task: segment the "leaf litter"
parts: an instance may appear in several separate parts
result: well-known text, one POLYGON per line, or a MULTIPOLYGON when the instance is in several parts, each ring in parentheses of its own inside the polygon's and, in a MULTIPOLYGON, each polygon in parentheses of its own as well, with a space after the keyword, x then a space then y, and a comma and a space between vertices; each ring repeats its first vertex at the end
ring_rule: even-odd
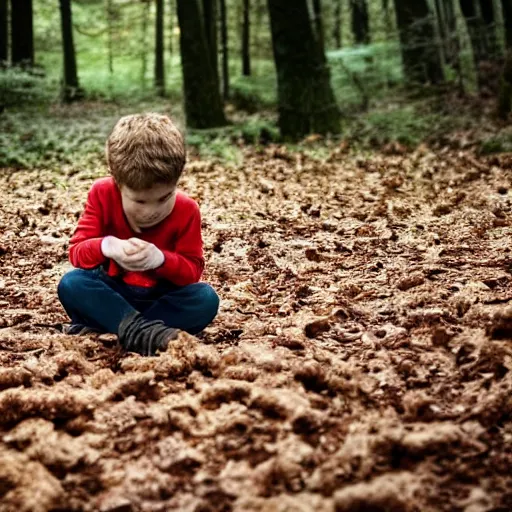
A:
POLYGON ((113 335, 74 337, 61 334, 57 327, 67 319, 56 297, 57 280, 69 267, 66 248, 93 178, 102 173, 70 168, 19 172, 5 168, 0 178, 0 309, 0 511, 195 511, 501 511, 512 510, 512 289, 510 156, 479 157, 469 151, 443 149, 363 155, 336 148, 323 159, 275 145, 245 149, 243 163, 232 166, 192 159, 184 176, 183 188, 201 204, 207 265, 205 277, 222 296, 221 312, 213 325, 196 338, 182 333, 160 357, 147 359, 118 351, 113 335))

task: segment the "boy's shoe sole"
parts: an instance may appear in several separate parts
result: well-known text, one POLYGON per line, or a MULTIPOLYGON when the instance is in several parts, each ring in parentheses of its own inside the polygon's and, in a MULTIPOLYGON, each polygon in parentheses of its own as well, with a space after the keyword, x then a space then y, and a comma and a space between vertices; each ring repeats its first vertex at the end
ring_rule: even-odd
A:
POLYGON ((64 334, 71 335, 83 336, 89 334, 96 334, 102 332, 98 330, 81 324, 62 324, 62 331, 64 334))

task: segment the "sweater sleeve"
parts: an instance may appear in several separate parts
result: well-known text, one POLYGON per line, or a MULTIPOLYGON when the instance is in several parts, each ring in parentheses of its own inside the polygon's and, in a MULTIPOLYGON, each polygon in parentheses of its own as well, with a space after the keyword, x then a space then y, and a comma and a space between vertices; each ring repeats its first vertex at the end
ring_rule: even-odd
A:
POLYGON ((79 220, 75 231, 70 241, 69 259, 73 266, 79 268, 88 269, 95 268, 107 260, 102 253, 101 248, 101 242, 104 236, 103 229, 103 214, 98 189, 93 185, 89 193, 84 211, 79 220))
POLYGON ((177 240, 174 251, 162 250, 165 260, 162 266, 155 270, 154 272, 157 277, 170 281, 179 286, 184 286, 198 282, 202 274, 204 267, 204 263, 201 230, 201 218, 199 208, 194 202, 194 209, 177 240))

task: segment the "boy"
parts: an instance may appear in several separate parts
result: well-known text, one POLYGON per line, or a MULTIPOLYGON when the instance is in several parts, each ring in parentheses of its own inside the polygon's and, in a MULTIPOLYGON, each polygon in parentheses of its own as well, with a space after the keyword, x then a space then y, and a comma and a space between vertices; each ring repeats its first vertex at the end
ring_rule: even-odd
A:
POLYGON ((64 275, 58 286, 58 296, 71 321, 64 331, 69 334, 84 334, 92 331, 116 333, 123 349, 145 355, 154 355, 157 350, 165 350, 170 339, 177 338, 177 328, 195 334, 205 328, 217 314, 220 299, 209 285, 199 282, 204 266, 202 247, 200 211, 197 203, 176 188, 186 160, 186 152, 182 135, 166 115, 152 114, 126 116, 120 119, 107 140, 106 155, 111 176, 97 180, 90 189, 86 205, 70 243, 70 260, 75 269, 64 275))

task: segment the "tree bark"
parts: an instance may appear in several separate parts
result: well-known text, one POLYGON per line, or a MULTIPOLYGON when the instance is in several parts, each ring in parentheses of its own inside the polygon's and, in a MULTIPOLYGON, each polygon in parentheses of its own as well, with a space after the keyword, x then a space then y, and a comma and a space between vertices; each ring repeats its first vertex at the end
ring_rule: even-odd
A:
POLYGON ((34 62, 33 27, 33 19, 32 0, 11 0, 11 59, 13 65, 33 66, 34 62))
POLYGON ((170 11, 169 20, 169 55, 171 59, 171 63, 174 49, 174 43, 173 45, 174 37, 174 15, 175 11, 174 4, 174 0, 169 0, 170 11))
POLYGON ((60 8, 62 36, 64 63, 64 70, 63 97, 64 101, 68 102, 84 97, 79 85, 77 71, 75 50, 73 38, 72 10, 71 5, 71 0, 60 0, 60 8))
POLYGON ((273 49, 278 83, 278 96, 279 126, 283 137, 296 140, 309 133, 337 133, 340 129, 340 113, 330 83, 330 70, 315 38, 308 11, 307 0, 268 0, 273 49))
POLYGON ((250 0, 243 0, 243 14, 242 37, 242 74, 245 76, 251 76, 250 49, 250 0))
POLYGON ((353 33, 356 44, 369 44, 370 40, 369 20, 368 9, 366 0, 350 0, 351 4, 352 26, 353 33))
POLYGON ((222 59, 222 95, 225 100, 229 98, 230 91, 229 74, 229 59, 228 38, 227 15, 226 4, 226 0, 220 0, 221 33, 222 59))
POLYGON ((478 69, 480 61, 485 60, 488 55, 488 50, 485 39, 483 36, 484 30, 484 24, 480 14, 480 7, 479 0, 460 0, 461 9, 467 24, 469 36, 470 36, 476 68, 478 69))
POLYGON ((502 4, 503 18, 504 18, 505 36, 506 44, 507 48, 512 48, 512 0, 501 0, 502 4))
POLYGON ((9 48, 8 47, 8 0, 0 0, 0 68, 5 65, 8 61, 9 57, 8 52, 9 48))
POLYGON ((335 46, 339 50, 342 46, 342 0, 335 0, 334 20, 333 35, 335 46))
POLYGON ((497 113, 503 119, 507 119, 508 116, 511 110, 512 102, 512 48, 509 46, 506 56, 502 74, 498 98, 497 113))
POLYGON ((314 24, 316 36, 322 55, 325 55, 325 41, 323 21, 322 15, 322 11, 321 0, 313 0, 314 24))
POLYGON ((482 35, 486 42, 486 46, 491 60, 495 60, 501 56, 501 51, 497 31, 497 19, 492 0, 480 0, 480 10, 483 22, 483 33, 482 35))
POLYGON ((215 77, 217 85, 217 89, 219 89, 218 53, 217 32, 217 0, 202 0, 204 23, 204 29, 206 34, 206 38, 209 54, 210 52, 210 60, 214 69, 215 77))
POLYGON ((200 0, 177 0, 178 19, 180 27, 180 48, 182 63, 185 109, 188 127, 203 129, 226 124, 214 65, 212 61, 212 54, 209 48, 201 7, 200 0))
POLYGON ((395 0, 395 9, 397 25, 399 30, 403 69, 407 80, 415 82, 436 84, 443 81, 444 77, 440 55, 435 36, 434 20, 426 0, 415 0, 411 2, 407 0, 395 0))
POLYGON ((163 97, 165 94, 165 79, 164 56, 164 0, 156 0, 155 48, 155 88, 158 95, 163 97))

